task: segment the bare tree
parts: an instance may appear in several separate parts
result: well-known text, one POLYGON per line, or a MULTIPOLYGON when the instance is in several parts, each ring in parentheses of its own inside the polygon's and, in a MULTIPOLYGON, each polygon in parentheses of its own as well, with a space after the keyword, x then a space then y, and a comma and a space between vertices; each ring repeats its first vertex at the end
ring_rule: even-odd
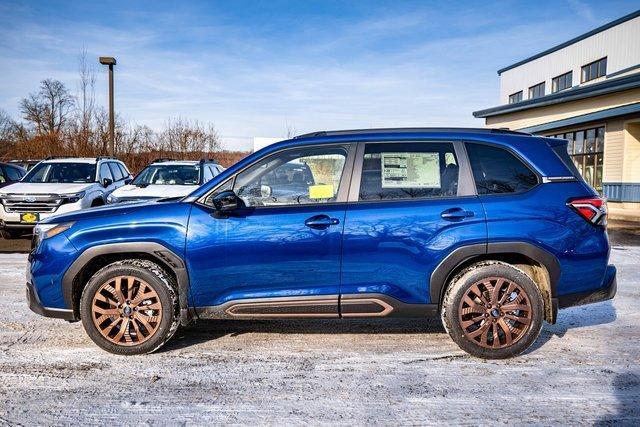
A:
POLYGON ((297 135, 295 126, 286 121, 285 123, 286 139, 291 139, 297 135))
POLYGON ((38 134, 43 135, 57 135, 68 122, 75 103, 74 97, 70 95, 64 84, 57 80, 47 79, 40 82, 40 91, 31 94, 20 102, 20 108, 25 120, 26 120, 34 125, 38 134))
POLYGON ((158 136, 159 140, 159 148, 164 151, 186 154, 195 152, 200 153, 220 150, 220 141, 217 132, 212 124, 205 125, 197 121, 190 121, 186 119, 178 118, 168 120, 165 124, 164 128, 158 136))
POLYGON ((89 140, 91 128, 91 122, 93 117, 95 104, 95 88, 96 78, 94 69, 87 60, 86 47, 81 53, 78 60, 78 70, 79 78, 77 86, 78 93, 77 98, 79 103, 78 108, 80 127, 85 144, 89 145, 89 140))

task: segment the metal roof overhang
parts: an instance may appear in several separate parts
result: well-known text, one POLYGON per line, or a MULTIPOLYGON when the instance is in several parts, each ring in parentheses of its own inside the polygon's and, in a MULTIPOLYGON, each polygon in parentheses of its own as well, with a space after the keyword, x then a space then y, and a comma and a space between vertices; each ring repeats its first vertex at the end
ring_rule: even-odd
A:
POLYGON ((555 129, 572 126, 595 121, 636 113, 640 113, 640 102, 603 110, 595 112, 560 120, 550 122, 534 126, 518 129, 520 131, 535 134, 555 129))
POLYGON ((512 104, 503 105, 473 112, 473 116, 477 118, 483 118, 536 108, 583 99, 636 88, 640 87, 640 73, 631 75, 603 81, 603 82, 586 85, 548 95, 538 98, 524 101, 512 104))

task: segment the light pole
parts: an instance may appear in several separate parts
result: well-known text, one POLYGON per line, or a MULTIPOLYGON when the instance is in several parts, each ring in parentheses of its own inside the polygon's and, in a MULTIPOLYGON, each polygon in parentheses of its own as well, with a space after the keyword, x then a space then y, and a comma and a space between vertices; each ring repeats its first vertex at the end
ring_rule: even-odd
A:
POLYGON ((110 152, 111 156, 115 156, 115 152, 114 133, 115 129, 114 108, 114 67, 116 64, 116 59, 113 57, 99 57, 100 64, 107 65, 109 66, 109 130, 110 148, 110 152))

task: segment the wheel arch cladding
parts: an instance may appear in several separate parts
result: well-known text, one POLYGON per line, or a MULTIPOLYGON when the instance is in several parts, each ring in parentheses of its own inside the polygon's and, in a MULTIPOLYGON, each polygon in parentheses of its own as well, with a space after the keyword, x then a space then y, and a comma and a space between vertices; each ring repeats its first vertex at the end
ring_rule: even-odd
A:
POLYGON ((443 297, 447 287, 453 277, 463 269, 474 263, 489 260, 504 261, 520 269, 534 281, 542 293, 545 307, 545 320, 550 323, 555 323, 557 315, 557 293, 556 288, 560 275, 560 265, 556 257, 547 251, 533 244, 525 242, 498 242, 494 243, 468 245, 456 249, 443 259, 431 275, 429 287, 431 301, 441 306, 443 297))
POLYGON ((125 243, 107 244, 88 248, 76 259, 63 276, 62 285, 63 298, 67 306, 72 308, 76 319, 79 319, 79 302, 82 291, 91 276, 103 267, 109 264, 126 259, 145 259, 156 263, 175 279, 178 286, 178 292, 181 324, 186 324, 190 319, 187 300, 188 294, 188 277, 184 261, 175 253, 161 244, 153 242, 129 242, 125 243))

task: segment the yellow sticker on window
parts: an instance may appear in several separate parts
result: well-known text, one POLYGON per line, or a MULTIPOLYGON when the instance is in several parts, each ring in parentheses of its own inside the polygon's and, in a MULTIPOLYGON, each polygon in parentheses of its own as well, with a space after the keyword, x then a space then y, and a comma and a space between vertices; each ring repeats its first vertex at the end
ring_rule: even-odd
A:
POLYGON ((329 184, 323 184, 317 185, 309 186, 309 198, 312 199, 333 198, 334 194, 333 185, 329 184))

